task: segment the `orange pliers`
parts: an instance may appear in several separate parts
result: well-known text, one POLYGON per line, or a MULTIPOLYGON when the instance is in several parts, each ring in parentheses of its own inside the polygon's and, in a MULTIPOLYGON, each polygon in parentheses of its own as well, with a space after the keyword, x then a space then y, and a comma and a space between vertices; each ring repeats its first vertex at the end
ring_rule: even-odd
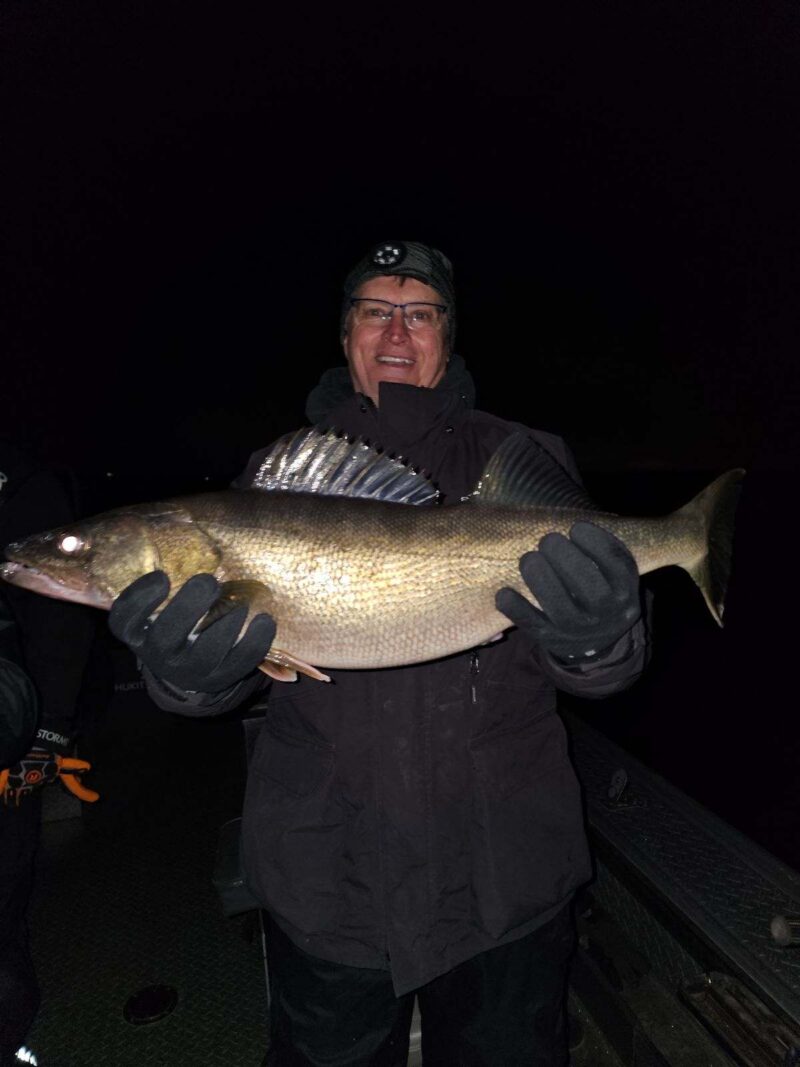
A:
MULTIPOLYGON (((91 765, 88 761, 56 754, 54 758, 57 769, 57 775, 69 791, 79 799, 86 802, 93 803, 99 799, 99 793, 84 786, 74 772, 82 772, 91 769, 91 765)), ((7 792, 15 798, 17 804, 19 803, 20 795, 31 791, 46 780, 43 773, 32 770, 25 776, 25 784, 20 788, 8 789, 9 769, 0 770, 0 792, 7 801, 7 792)))

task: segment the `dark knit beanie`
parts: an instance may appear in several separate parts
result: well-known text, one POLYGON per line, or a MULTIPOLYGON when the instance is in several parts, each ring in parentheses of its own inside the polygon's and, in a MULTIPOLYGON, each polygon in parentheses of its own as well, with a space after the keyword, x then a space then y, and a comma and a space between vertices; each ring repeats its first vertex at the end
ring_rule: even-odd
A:
POLYGON ((369 251, 348 274, 344 284, 344 296, 341 319, 341 332, 343 337, 351 299, 360 285, 369 279, 380 276, 411 276, 437 290, 447 308, 449 345, 452 349, 456 324, 455 295, 452 264, 444 254, 435 248, 413 241, 386 241, 378 244, 369 251))

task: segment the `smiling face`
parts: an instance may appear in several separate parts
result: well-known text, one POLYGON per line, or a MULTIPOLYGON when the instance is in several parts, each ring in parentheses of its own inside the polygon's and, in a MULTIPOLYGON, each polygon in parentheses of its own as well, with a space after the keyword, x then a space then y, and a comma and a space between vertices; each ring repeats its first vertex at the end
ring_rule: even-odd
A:
MULTIPOLYGON (((409 330, 400 311, 396 310, 387 323, 354 322, 352 312, 348 315, 343 345, 354 388, 378 404, 379 383, 383 381, 396 382, 432 389, 443 377, 449 356, 446 318, 437 326, 433 325, 421 329, 409 330)), ((354 295, 400 304, 413 302, 444 303, 440 294, 429 285, 410 277, 381 276, 370 279, 361 285, 354 295)))

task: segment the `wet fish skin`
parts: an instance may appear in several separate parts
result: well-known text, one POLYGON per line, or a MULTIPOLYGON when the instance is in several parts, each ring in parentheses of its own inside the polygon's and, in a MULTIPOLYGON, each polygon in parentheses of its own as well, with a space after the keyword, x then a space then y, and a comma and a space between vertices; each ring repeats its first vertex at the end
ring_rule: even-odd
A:
POLYGON ((106 608, 138 576, 159 567, 169 576, 173 593, 195 572, 213 573, 220 582, 249 583, 251 612, 268 611, 278 623, 274 645, 303 663, 333 668, 379 668, 430 660, 482 644, 512 625, 495 607, 496 590, 508 585, 535 603, 518 570, 519 559, 549 531, 567 533, 576 521, 590 521, 611 531, 629 547, 641 574, 671 564, 685 568, 701 588, 712 613, 721 624, 736 495, 743 472, 731 470, 683 508, 663 518, 634 518, 578 508, 497 505, 471 501, 449 507, 415 507, 382 501, 289 492, 234 490, 121 509, 7 547, 3 578, 43 593, 106 608), (65 538, 76 537, 78 546, 65 553, 65 538))

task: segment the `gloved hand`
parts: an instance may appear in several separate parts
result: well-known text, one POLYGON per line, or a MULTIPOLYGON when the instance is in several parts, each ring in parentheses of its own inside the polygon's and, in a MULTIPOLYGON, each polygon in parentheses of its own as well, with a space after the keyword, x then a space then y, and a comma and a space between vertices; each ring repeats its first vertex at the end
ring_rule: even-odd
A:
POLYGON ((87 761, 62 756, 41 748, 34 748, 16 764, 9 768, 0 771, 0 791, 6 804, 12 801, 17 804, 36 789, 60 778, 64 785, 78 798, 92 803, 99 798, 99 794, 85 787, 78 781, 76 774, 91 769, 91 765, 87 761))
POLYGON ((247 607, 239 605, 194 636, 193 632, 200 621, 219 599, 220 585, 211 574, 202 574, 191 577, 158 616, 151 620, 154 611, 169 593, 170 584, 165 572, 155 571, 138 578, 119 595, 110 612, 109 624, 113 634, 133 651, 141 661, 158 679, 189 692, 219 693, 231 687, 256 669, 266 655, 275 636, 275 621, 267 614, 255 615, 241 639, 236 641, 247 614, 247 607))
POLYGON ((542 538, 536 551, 527 553, 520 559, 520 573, 541 607, 536 608, 519 593, 507 587, 496 593, 496 607, 556 658, 571 664, 589 661, 615 644, 624 633, 632 628, 640 616, 639 577, 636 563, 625 545, 611 533, 591 523, 579 522, 572 526, 569 537, 553 532, 542 538))

